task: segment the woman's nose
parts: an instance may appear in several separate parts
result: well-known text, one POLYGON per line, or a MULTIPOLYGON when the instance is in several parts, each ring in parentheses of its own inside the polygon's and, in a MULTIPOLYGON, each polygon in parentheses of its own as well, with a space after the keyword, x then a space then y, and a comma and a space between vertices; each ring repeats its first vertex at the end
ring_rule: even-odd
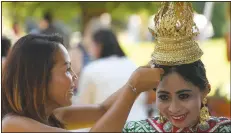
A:
POLYGON ((169 107, 169 111, 173 114, 178 114, 176 113, 180 112, 179 102, 178 104, 177 101, 172 101, 169 107))

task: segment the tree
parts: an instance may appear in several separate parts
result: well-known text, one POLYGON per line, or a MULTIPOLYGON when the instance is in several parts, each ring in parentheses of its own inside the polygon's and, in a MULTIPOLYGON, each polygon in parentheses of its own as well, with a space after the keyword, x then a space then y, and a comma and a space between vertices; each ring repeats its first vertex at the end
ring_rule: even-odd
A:
MULTIPOLYGON (((156 12, 159 5, 159 2, 2 2, 2 7, 4 8, 8 8, 9 12, 8 14, 12 20, 17 20, 21 22, 24 22, 25 18, 28 16, 42 17, 41 16, 44 10, 50 10, 54 15, 57 18, 67 21, 78 16, 80 17, 82 27, 93 17, 98 16, 103 13, 107 12, 112 14, 112 19, 115 20, 124 20, 125 17, 132 13, 139 12, 137 11, 143 10, 147 10, 148 14, 152 14, 156 12)), ((5 9, 2 13, 4 14, 5 9)))

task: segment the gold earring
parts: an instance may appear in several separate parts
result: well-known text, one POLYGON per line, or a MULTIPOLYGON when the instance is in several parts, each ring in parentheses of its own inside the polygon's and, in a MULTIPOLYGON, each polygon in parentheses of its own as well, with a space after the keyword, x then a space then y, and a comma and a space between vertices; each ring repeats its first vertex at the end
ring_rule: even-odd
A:
POLYGON ((207 123, 207 119, 208 120, 210 116, 209 117, 209 112, 208 107, 206 107, 207 100, 208 99, 204 98, 202 103, 203 105, 203 106, 200 111, 200 122, 199 126, 202 131, 204 131, 208 129, 209 128, 209 124, 207 123))
POLYGON ((164 116, 161 115, 160 110, 159 112, 159 116, 158 123, 164 123, 164 116))
POLYGON ((160 123, 164 123, 164 118, 160 113, 160 123))

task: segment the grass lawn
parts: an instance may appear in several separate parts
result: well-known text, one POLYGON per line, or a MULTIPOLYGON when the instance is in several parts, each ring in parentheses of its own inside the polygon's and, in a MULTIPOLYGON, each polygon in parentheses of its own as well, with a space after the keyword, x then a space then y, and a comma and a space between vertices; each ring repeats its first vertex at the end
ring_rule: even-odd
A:
MULTIPOLYGON (((214 95, 215 91, 217 87, 221 87, 221 94, 226 97, 230 100, 230 62, 228 62, 226 55, 227 55, 226 50, 226 44, 224 39, 215 39, 206 41, 203 42, 199 42, 200 45, 204 53, 202 57, 202 61, 204 62, 206 69, 208 78, 210 83, 212 87, 210 95, 214 95)), ((149 43, 151 42, 145 43, 145 42, 140 44, 134 45, 130 44, 126 44, 120 43, 122 44, 121 46, 130 59, 135 62, 137 66, 144 65, 151 59, 151 53, 153 52, 155 43, 149 43)))

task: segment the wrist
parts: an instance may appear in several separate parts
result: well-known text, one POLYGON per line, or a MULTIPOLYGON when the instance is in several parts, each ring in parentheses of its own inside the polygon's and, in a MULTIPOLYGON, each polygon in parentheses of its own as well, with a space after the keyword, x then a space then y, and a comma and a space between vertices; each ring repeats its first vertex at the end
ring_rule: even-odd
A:
POLYGON ((128 88, 133 94, 138 96, 141 92, 135 87, 131 84, 129 83, 126 84, 126 85, 128 88))

